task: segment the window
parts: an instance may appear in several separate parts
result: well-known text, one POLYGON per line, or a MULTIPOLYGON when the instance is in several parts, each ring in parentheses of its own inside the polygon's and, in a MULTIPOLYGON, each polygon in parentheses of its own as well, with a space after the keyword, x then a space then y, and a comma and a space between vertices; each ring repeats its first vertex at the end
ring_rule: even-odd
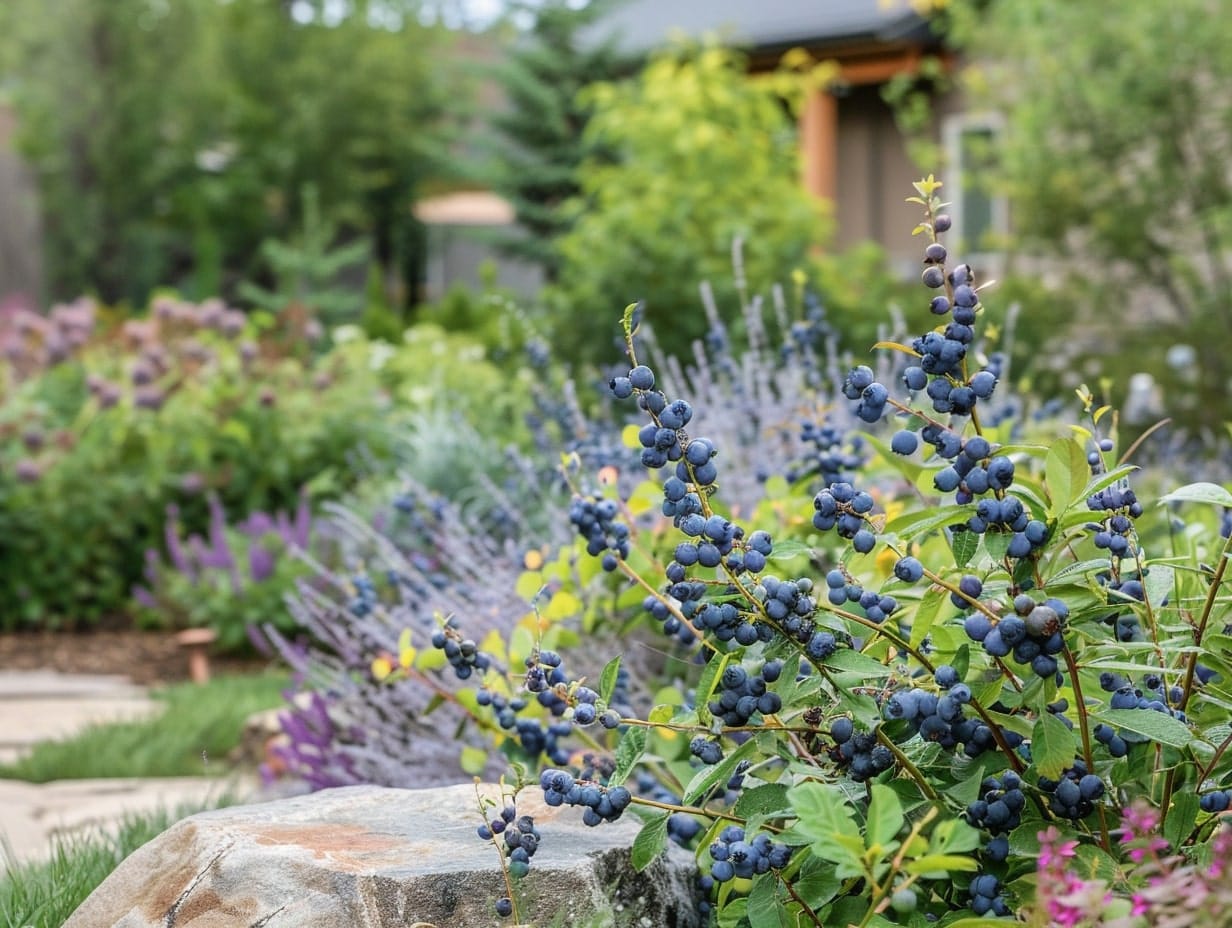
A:
POLYGON ((965 253, 992 258, 1000 252, 1009 230, 1007 200, 994 189, 996 144, 1001 131, 1000 121, 993 117, 962 114, 948 118, 943 127, 943 139, 947 156, 946 186, 943 190, 944 199, 949 200, 955 240, 965 253))

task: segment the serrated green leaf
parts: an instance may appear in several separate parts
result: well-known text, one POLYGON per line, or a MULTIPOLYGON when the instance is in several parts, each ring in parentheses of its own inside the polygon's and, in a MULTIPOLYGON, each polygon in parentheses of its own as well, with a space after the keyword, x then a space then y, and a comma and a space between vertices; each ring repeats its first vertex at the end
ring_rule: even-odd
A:
POLYGON ((621 663, 621 656, 617 655, 605 666, 601 674, 599 688, 600 698, 605 704, 609 702, 616 685, 621 663))
POLYGON ((1213 483, 1205 482, 1197 482, 1182 487, 1164 496, 1159 500, 1160 504, 1176 502, 1194 502, 1211 504, 1226 507, 1232 507, 1232 493, 1223 487, 1213 483))
POLYGON ((1058 718, 1050 713, 1045 713, 1036 722, 1032 729, 1031 746, 1031 756, 1034 764, 1041 774, 1051 779, 1058 779, 1064 770, 1072 764, 1075 758, 1076 744, 1073 732, 1058 718))
POLYGON ((735 803, 733 814, 746 819, 756 815, 764 815, 789 809, 790 805, 787 798, 787 787, 782 784, 766 784, 744 789, 735 803))
POLYGON ((1179 748, 1187 747, 1194 739, 1194 734, 1184 723, 1162 712, 1137 709, 1109 709, 1098 713, 1098 720, 1133 733, 1144 736, 1159 743, 1179 748))
POLYGON ((750 928, 779 928, 786 923, 784 911, 777 894, 778 878, 774 873, 764 873, 754 878, 752 889, 749 896, 749 903, 746 913, 750 928))
POLYGON ((1173 592, 1175 584, 1175 572, 1171 567, 1155 564, 1147 570, 1143 579, 1143 584, 1147 602, 1154 608, 1159 608, 1167 597, 1173 592))
POLYGON ((815 855, 836 865, 836 872, 840 879, 863 874, 862 856, 864 847, 845 795, 836 785, 807 781, 788 790, 788 798, 799 819, 794 829, 809 839, 815 855))
POLYGON ((901 804, 896 794, 889 787, 876 782, 871 788, 872 797, 869 804, 866 828, 866 847, 871 848, 878 845, 885 847, 895 839, 905 820, 901 804))
POLYGON ((615 767, 613 774, 609 779, 609 787, 622 784, 627 778, 640 759, 644 751, 647 734, 645 728, 639 727, 631 727, 621 738, 616 748, 614 761, 615 767))
POLYGON ((980 536, 974 532, 968 531, 957 531, 952 534, 951 546, 956 566, 960 568, 964 567, 972 560, 979 548, 980 536))
POLYGON ((1088 482, 1090 470, 1082 445, 1075 438, 1067 438, 1056 442, 1051 446, 1045 460, 1045 474, 1050 503, 1049 514, 1055 517, 1065 511, 1080 495, 1088 482))
POLYGON ((669 813, 663 812, 646 822, 634 840, 631 849, 631 863, 636 871, 641 872, 666 850, 667 838, 667 825, 669 813))

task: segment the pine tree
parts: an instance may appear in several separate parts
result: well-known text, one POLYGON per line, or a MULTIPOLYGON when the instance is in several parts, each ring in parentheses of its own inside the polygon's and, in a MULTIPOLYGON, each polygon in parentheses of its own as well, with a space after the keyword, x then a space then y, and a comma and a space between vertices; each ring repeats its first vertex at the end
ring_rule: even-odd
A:
POLYGON ((491 118, 501 147, 491 180, 493 187, 512 202, 522 234, 506 236, 499 244, 504 252, 541 265, 548 280, 555 280, 559 262, 553 242, 571 224, 559 211, 560 204, 578 193, 575 170, 588 152, 582 137, 590 112, 578 99, 580 89, 594 82, 613 79, 633 72, 634 60, 620 52, 612 38, 595 40, 595 27, 607 3, 596 0, 577 10, 563 0, 549 0, 542 4, 523 4, 518 9, 534 17, 533 24, 495 73, 507 96, 508 108, 491 118))

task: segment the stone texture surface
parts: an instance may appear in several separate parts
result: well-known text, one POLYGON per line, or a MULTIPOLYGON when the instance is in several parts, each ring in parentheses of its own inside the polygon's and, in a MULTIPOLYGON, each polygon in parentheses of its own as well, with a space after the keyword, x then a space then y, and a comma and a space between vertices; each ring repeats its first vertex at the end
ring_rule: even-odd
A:
MULTIPOLYGON (((494 916, 493 903, 504 891, 497 851, 475 834, 481 820, 473 784, 424 790, 351 787, 191 816, 133 854, 83 903, 64 928, 233 928, 412 928, 468 928, 511 923, 494 916)), ((629 865, 629 849, 639 826, 634 816, 593 829, 582 825, 579 809, 546 807, 537 790, 527 789, 519 799, 519 813, 533 815, 543 840, 528 875, 516 885, 521 921, 538 926, 692 928, 699 924, 694 887, 696 872, 691 856, 677 848, 639 875, 629 865)), ((495 787, 482 787, 487 796, 498 796, 495 787)))
POLYGON ((135 686, 122 677, 99 675, 69 675, 48 671, 0 671, 0 760, 13 761, 39 741, 67 737, 88 726, 107 722, 131 720, 151 715, 162 709, 162 705, 149 699, 144 688, 135 686))

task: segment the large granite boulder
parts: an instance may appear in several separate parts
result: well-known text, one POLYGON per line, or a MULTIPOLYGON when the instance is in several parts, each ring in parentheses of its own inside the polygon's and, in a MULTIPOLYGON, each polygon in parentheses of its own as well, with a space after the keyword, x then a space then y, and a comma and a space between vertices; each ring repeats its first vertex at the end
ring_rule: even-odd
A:
MULTIPOLYGON (((491 843, 479 840, 475 828, 483 821, 473 784, 422 790, 348 787, 259 804, 201 813, 185 819, 126 859, 70 917, 64 928, 232 928, 237 925, 258 928, 476 928, 513 922, 494 915, 494 902, 504 891, 498 855, 491 843)), ((696 871, 690 855, 675 848, 640 874, 630 866, 630 847, 639 827, 634 815, 593 829, 582 824, 579 809, 546 807, 536 789, 519 796, 518 813, 533 815, 543 839, 528 874, 517 885, 521 921, 538 926, 631 926, 692 928, 700 923, 695 896, 696 871)), ((484 786, 484 794, 498 799, 496 788, 484 786)))

